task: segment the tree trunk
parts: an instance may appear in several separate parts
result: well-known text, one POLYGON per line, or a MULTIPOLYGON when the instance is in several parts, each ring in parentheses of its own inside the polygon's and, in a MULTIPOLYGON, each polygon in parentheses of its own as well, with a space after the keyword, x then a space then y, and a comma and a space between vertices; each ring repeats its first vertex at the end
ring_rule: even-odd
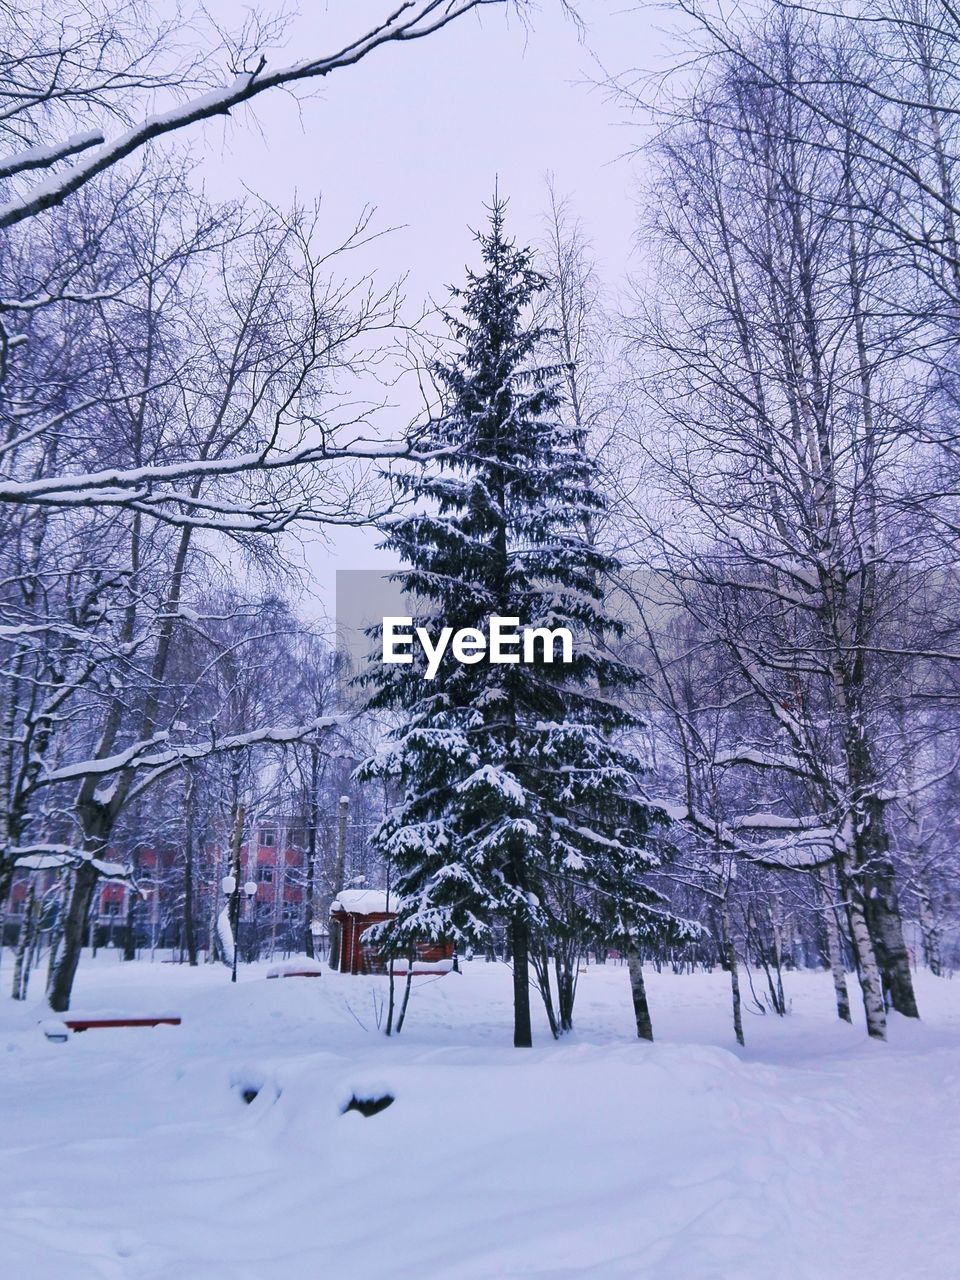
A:
POLYGON ((857 886, 850 886, 847 908, 851 939, 856 957, 868 1033, 872 1038, 886 1039, 886 1011, 883 996, 882 980, 864 910, 861 892, 857 886))
POLYGON ((56 901, 54 919, 50 934, 47 967, 46 992, 48 999, 52 986, 56 962, 61 949, 63 926, 64 905, 68 896, 69 886, 72 881, 72 872, 61 872, 58 877, 58 891, 56 901))
POLYGON ((391 954, 388 961, 388 999, 387 1016, 385 1028, 385 1033, 388 1037, 392 1035, 395 1005, 395 995, 396 991, 395 982, 395 957, 391 954))
POLYGON ((403 996, 396 1027, 396 1034, 400 1034, 406 1016, 412 984, 413 967, 415 951, 411 951, 408 960, 408 966, 403 996))
POLYGON ((552 1037, 556 1040, 560 1035, 556 1011, 553 1002, 549 972, 550 968, 548 951, 546 945, 542 945, 531 954, 531 960, 537 980, 537 985, 542 998, 552 1037))
POLYGON ((320 764, 319 749, 314 742, 310 747, 310 790, 307 810, 308 816, 305 825, 307 829, 307 857, 305 899, 305 953, 310 958, 315 958, 315 947, 312 926, 316 916, 317 856, 319 813, 319 796, 320 764))
POLYGON ((941 930, 936 920, 929 896, 925 893, 918 894, 920 924, 924 957, 925 962, 934 976, 942 976, 941 930))
POLYGON ((631 945, 627 951, 627 962, 638 1038, 650 1041, 654 1039, 651 1019, 644 982, 640 952, 635 946, 631 945))
POLYGON ((885 991, 893 1008, 904 1017, 919 1018, 907 948, 905 943, 892 866, 887 865, 865 877, 865 913, 885 991))
POLYGON ((49 992, 49 1005, 54 1012, 64 1012, 69 1009, 71 992, 80 957, 87 928, 89 912, 99 877, 99 873, 89 860, 76 867, 64 917, 62 936, 53 968, 49 992))
POLYGON ((771 926, 772 930, 774 963, 776 976, 775 992, 776 1002, 776 1011, 779 1016, 785 1016, 787 1011, 782 978, 783 945, 782 940, 782 931, 779 916, 780 905, 778 900, 776 907, 777 914, 771 914, 771 926))
POLYGON ((728 903, 725 897, 720 915, 722 937, 722 949, 724 964, 730 975, 733 1022, 736 1041, 741 1046, 745 1045, 742 1017, 742 1007, 737 957, 733 937, 728 903))
MULTIPOLYGON (((335 861, 331 903, 343 889, 344 885, 346 865, 346 840, 349 797, 343 794, 339 801, 339 811, 336 860, 335 861)), ((342 940, 339 922, 329 921, 330 937, 330 951, 329 966, 332 971, 339 967, 342 940)))
POLYGON ((510 928, 513 976, 514 1016, 514 1047, 532 1047, 532 1036, 529 991, 529 936, 528 923, 523 908, 517 908, 512 916, 510 928))
POLYGON ((40 953, 41 938, 40 919, 40 905, 38 901, 35 908, 34 918, 31 925, 31 942, 26 955, 22 981, 23 999, 27 998, 30 975, 35 967, 40 953))
POLYGON ((213 869, 213 885, 210 897, 210 910, 207 923, 207 942, 206 963, 214 963, 218 960, 220 950, 218 926, 218 920, 222 910, 220 906, 221 885, 223 874, 222 852, 218 849, 213 869))
POLYGON ((189 965, 194 967, 198 965, 198 952, 195 917, 193 852, 192 844, 188 842, 184 868, 184 885, 183 930, 189 965))
MULTIPOLYGON (((27 982, 25 964, 33 938, 36 893, 35 876, 31 874, 28 884, 15 953, 13 977, 11 995, 14 1000, 25 1000, 27 993, 27 982)), ((0 934, 0 945, 2 945, 2 934, 0 934)))
POLYGON ((137 899, 137 893, 132 887, 128 886, 125 895, 125 914, 123 932, 123 961, 132 963, 136 958, 135 922, 134 918, 137 899))
POLYGON ((558 992, 559 1029, 565 1033, 573 1030, 573 1011, 576 989, 576 975, 578 956, 572 959, 569 954, 558 954, 556 960, 556 972, 558 992))
POLYGON ((852 1023, 852 1019, 839 925, 834 904, 831 883, 826 874, 822 873, 818 878, 825 901, 824 918, 827 936, 828 956, 834 988, 838 1019, 852 1023))
POLYGON ((194 867, 195 845, 195 778, 191 770, 187 768, 184 788, 185 822, 184 876, 183 887, 183 931, 187 952, 189 965, 195 967, 198 963, 198 954, 195 912, 195 882, 194 867))
POLYGON ((234 879, 234 885, 229 904, 229 916, 233 937, 233 951, 231 967, 231 982, 236 983, 239 946, 240 906, 241 902, 241 854, 245 813, 245 804, 238 802, 236 807, 234 825, 231 840, 231 874, 234 879))

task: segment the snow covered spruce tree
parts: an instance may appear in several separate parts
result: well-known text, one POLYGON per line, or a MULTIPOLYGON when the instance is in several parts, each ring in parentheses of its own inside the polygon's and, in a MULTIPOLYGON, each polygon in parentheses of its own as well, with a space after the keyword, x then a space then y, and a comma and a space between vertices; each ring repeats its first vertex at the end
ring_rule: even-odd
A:
POLYGON ((444 404, 418 444, 435 451, 438 462, 401 480, 413 505, 388 523, 385 546, 399 553, 407 567, 396 575, 411 601, 412 621, 435 638, 441 627, 475 630, 430 678, 421 653, 402 665, 378 664, 362 679, 373 688, 370 707, 400 712, 399 720, 361 774, 391 779, 400 798, 377 832, 378 845, 395 870, 396 920, 379 931, 395 954, 410 954, 417 940, 446 938, 484 946, 495 920, 506 922, 513 968, 515 1046, 530 1046, 530 949, 551 936, 557 883, 579 882, 578 911, 599 900, 595 925, 635 939, 671 926, 658 895, 640 879, 657 861, 646 845, 647 811, 640 792, 641 762, 621 743, 635 722, 608 694, 631 676, 603 647, 603 640, 619 631, 602 604, 604 583, 614 564, 584 533, 603 505, 581 433, 560 423, 557 370, 536 365, 544 334, 529 319, 530 304, 546 283, 531 265, 531 253, 504 235, 504 202, 494 199, 488 232, 478 235, 484 267, 454 294, 459 314, 446 317, 459 354, 434 368, 444 404), (507 662, 494 662, 481 645, 498 618, 528 630, 534 641, 530 662, 515 649, 507 662), (575 640, 555 663, 549 631, 565 627, 575 640))

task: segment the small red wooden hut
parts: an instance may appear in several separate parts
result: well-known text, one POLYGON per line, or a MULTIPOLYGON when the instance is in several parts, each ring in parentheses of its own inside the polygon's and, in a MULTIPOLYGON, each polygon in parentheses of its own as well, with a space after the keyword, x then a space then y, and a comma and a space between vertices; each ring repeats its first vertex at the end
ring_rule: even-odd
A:
MULTIPOLYGON (((382 889, 343 890, 331 904, 330 919, 340 926, 341 936, 337 972, 354 974, 382 974, 387 972, 388 960, 373 943, 363 941, 363 935, 372 925, 395 918, 397 913, 388 909, 389 894, 382 889)), ((413 965, 413 975, 447 973, 453 968, 454 947, 452 942, 425 942, 416 944, 416 954, 413 965)), ((405 974, 407 967, 406 960, 394 959, 394 973, 405 974)))

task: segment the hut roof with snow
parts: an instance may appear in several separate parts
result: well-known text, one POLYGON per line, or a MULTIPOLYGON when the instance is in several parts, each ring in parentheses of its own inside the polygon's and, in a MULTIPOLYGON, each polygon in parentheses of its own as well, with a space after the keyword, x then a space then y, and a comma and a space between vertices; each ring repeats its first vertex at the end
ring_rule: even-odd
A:
MULTIPOLYGON (((387 968, 387 960, 375 943, 365 941, 364 935, 372 925, 395 918, 396 911, 389 905, 392 896, 383 889, 352 889, 341 891, 330 905, 330 916, 340 929, 339 947, 332 953, 332 966, 343 973, 384 973, 387 968)), ((453 964, 454 948, 451 941, 425 941, 416 944, 413 973, 447 973, 453 964)), ((397 958, 394 962, 395 972, 407 969, 409 961, 397 958)))
POLYGON ((388 901, 390 896, 388 891, 379 889, 352 889, 341 891, 331 904, 330 912, 331 916, 338 912, 362 915, 381 915, 389 912, 388 901))

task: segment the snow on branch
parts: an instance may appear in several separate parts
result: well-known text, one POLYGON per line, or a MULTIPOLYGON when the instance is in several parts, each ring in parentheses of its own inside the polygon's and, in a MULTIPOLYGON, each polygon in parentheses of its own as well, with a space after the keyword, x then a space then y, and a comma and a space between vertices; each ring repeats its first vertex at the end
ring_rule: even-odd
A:
POLYGON ((10 851, 14 864, 17 868, 35 871, 77 867, 83 863, 89 863, 103 876, 109 880, 132 883, 130 872, 123 864, 98 858, 87 851, 63 844, 37 844, 14 848, 10 851))
POLYGON ((723 852, 737 855, 768 869, 811 870, 833 861, 842 846, 844 838, 842 833, 824 825, 820 817, 792 818, 772 813, 751 813, 718 820, 692 806, 663 799, 651 799, 647 803, 677 823, 686 826, 700 835, 708 835, 723 852), (755 841, 741 839, 741 833, 769 833, 773 838, 755 841), (783 833, 777 838, 772 835, 777 832, 783 833))
POLYGON ((81 152, 83 157, 61 172, 51 173, 25 192, 0 205, 0 228, 8 228, 58 205, 97 176, 152 141, 204 120, 224 115, 269 89, 322 78, 358 62, 383 45, 427 37, 469 11, 491 4, 503 4, 507 0, 404 0, 392 13, 357 39, 329 56, 306 59, 269 71, 266 56, 261 54, 252 70, 243 71, 225 84, 152 115, 109 140, 96 133, 74 135, 62 142, 32 149, 7 159, 8 174, 51 166, 55 161, 81 152))
POLYGON ((712 758, 713 763, 720 766, 731 766, 740 765, 773 770, 779 770, 803 775, 805 771, 804 762, 796 756, 774 753, 748 748, 722 750, 715 752, 712 758))
MULTIPOLYGON (((422 456, 411 443, 384 443, 369 439, 360 438, 335 448, 325 442, 307 443, 290 450, 259 449, 217 459, 190 459, 175 463, 123 469, 113 468, 92 472, 43 477, 28 481, 0 481, 0 503, 41 505, 54 507, 107 506, 149 505, 152 514, 158 515, 161 508, 181 504, 196 508, 199 504, 195 494, 164 486, 176 481, 207 479, 253 472, 288 470, 295 467, 342 461, 420 460, 422 456)), ((218 505, 211 501, 206 508, 216 512, 218 505)), ((185 515, 180 522, 191 523, 185 515)))
POLYGON ((77 133, 58 143, 34 146, 0 160, 0 179, 5 179, 27 171, 50 167, 56 163, 105 142, 105 135, 100 131, 88 131, 83 133, 77 133))
POLYGON ((305 723, 294 726, 271 726, 220 737, 213 734, 203 741, 173 745, 161 750, 156 750, 169 740, 169 734, 165 731, 132 745, 123 751, 100 759, 95 757, 55 768, 45 774, 41 784, 48 785, 97 777, 107 777, 127 769, 148 770, 153 780, 172 769, 192 761, 204 759, 214 754, 236 751, 259 745, 287 745, 301 741, 313 733, 338 726, 344 722, 344 716, 320 716, 305 723))

